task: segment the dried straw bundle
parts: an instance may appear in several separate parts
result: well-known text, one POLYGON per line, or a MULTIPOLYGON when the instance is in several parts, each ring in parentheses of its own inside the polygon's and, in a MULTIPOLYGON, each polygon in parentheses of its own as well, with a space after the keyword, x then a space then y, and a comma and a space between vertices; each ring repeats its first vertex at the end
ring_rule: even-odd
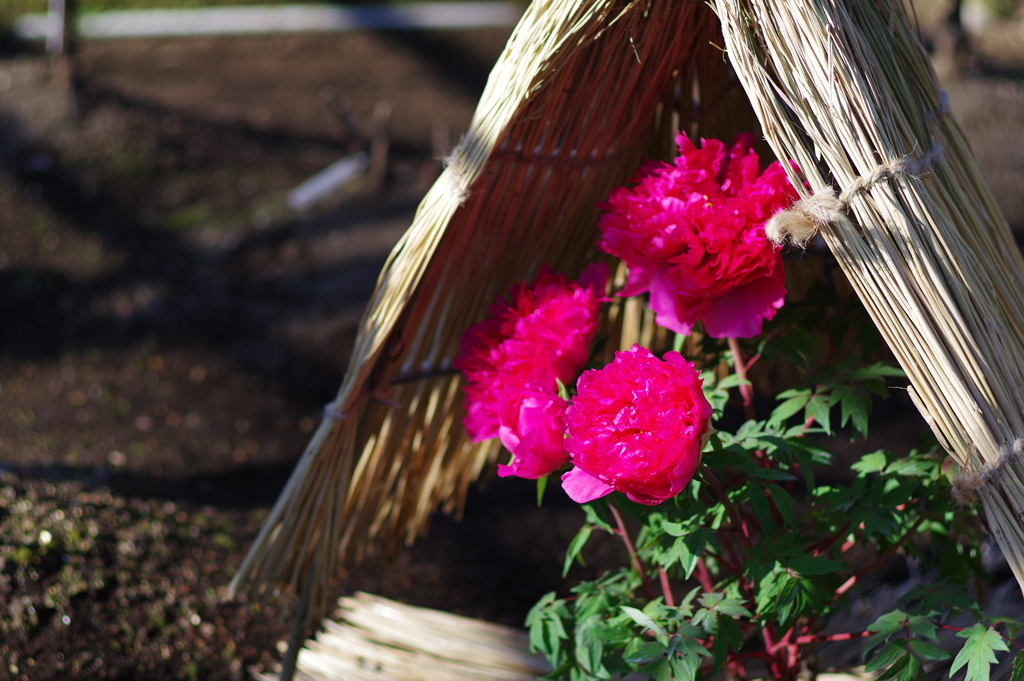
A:
MULTIPOLYGON (((295 678, 305 681, 324 681, 338 679, 354 681, 532 681, 552 670, 542 656, 529 654, 529 638, 525 631, 434 610, 406 605, 366 593, 340 599, 333 620, 325 620, 325 630, 316 641, 309 641, 299 654, 295 678)), ((276 680, 276 676, 264 674, 257 677, 265 681, 276 680)))
MULTIPOLYGON (((438 506, 458 511, 468 486, 498 454, 495 443, 468 444, 462 426, 460 379, 449 370, 461 335, 511 283, 532 277, 543 263, 574 276, 594 254, 598 212, 595 204, 630 176, 644 158, 671 157, 674 132, 683 126, 692 134, 723 136, 756 126, 750 107, 714 43, 722 43, 717 20, 706 3, 669 0, 538 0, 530 6, 493 71, 471 127, 384 268, 357 337, 348 375, 231 585, 231 594, 282 591, 301 595, 298 625, 322 617, 328 585, 338 559, 358 558, 368 550, 414 539, 438 506)), ((610 350, 652 339, 654 317, 633 301, 612 310, 606 323, 610 350)))
POLYGON ((818 228, 911 380, 910 395, 962 472, 953 489, 963 504, 981 500, 991 526, 1019 581, 1024 588, 1024 468, 1020 456, 1024 434, 1024 263, 949 107, 929 62, 899 0, 716 0, 730 57, 777 156, 796 160, 815 194, 805 200, 776 227, 784 234, 795 220, 797 241, 818 228))

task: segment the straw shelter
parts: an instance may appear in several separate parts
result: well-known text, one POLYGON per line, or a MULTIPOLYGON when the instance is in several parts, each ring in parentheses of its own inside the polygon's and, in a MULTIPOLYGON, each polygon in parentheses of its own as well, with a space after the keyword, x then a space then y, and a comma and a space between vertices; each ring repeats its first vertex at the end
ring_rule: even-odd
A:
MULTIPOLYGON (((821 232, 913 383, 911 393, 940 440, 964 471, 957 486, 965 500, 979 497, 1019 580, 1024 548, 1024 468, 1018 458, 1024 433, 1024 264, 948 106, 901 0, 576 0, 535 0, 527 10, 491 75, 473 122, 385 266, 360 328, 348 374, 232 584, 232 593, 290 593, 301 597, 292 648, 303 624, 325 615, 328 578, 340 562, 416 539, 437 507, 458 513, 468 487, 499 455, 495 443, 470 444, 463 433, 460 379, 450 368, 462 331, 485 315, 488 305, 512 283, 532 277, 543 264, 575 276, 596 253, 598 202, 631 176, 644 158, 671 158, 674 132, 727 139, 743 129, 762 133, 778 157, 795 159, 812 194, 772 225, 775 236, 801 241, 821 232)), ((633 301, 613 305, 606 322, 610 350, 649 340, 657 332, 651 314, 633 301)))

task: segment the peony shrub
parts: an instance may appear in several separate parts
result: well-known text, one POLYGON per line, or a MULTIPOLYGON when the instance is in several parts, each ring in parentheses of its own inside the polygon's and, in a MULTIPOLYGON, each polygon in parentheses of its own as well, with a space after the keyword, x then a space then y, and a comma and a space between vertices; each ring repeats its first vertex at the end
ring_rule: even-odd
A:
MULTIPOLYGON (((863 448, 875 401, 890 398, 889 386, 906 387, 904 375, 878 351, 878 333, 855 297, 839 295, 831 283, 840 275, 835 262, 819 254, 828 276, 802 300, 787 303, 781 253, 764 238, 763 223, 797 196, 778 161, 762 171, 749 134, 739 135, 730 147, 708 139, 699 148, 681 133, 678 158, 671 164, 647 163, 628 188, 617 189, 602 206, 600 249, 623 260, 629 272, 624 288, 607 298, 607 266, 592 265, 576 280, 544 270, 534 281, 517 284, 491 308, 491 317, 466 330, 455 365, 465 375, 465 428, 473 442, 498 437, 509 454, 498 466, 499 477, 536 479, 539 501, 550 476, 559 475, 565 495, 581 505, 587 519, 563 556, 565 573, 582 560, 595 534, 621 539, 629 560, 569 589, 570 594, 546 594, 528 614, 531 648, 545 655, 553 668, 547 679, 611 681, 635 674, 657 681, 762 678, 789 681, 814 675, 823 643, 855 646, 876 681, 914 681, 947 668, 950 675, 965 668, 964 681, 988 681, 990 666, 1022 630, 1024 623, 985 616, 969 587, 988 581, 977 518, 969 508, 954 513, 948 467, 933 436, 906 452, 865 451, 841 480, 821 439, 844 434, 863 448), (665 347, 632 346, 603 364, 597 340, 604 305, 641 295, 670 334, 665 347), (830 617, 870 600, 869 580, 892 564, 928 575, 905 589, 892 611, 837 630, 830 617), (785 361, 789 382, 764 390, 770 372, 763 372, 757 400, 747 372, 785 361)), ((1024 670, 1024 652, 1018 652, 1013 669, 1024 670)), ((889 409, 913 408, 908 399, 889 409)))

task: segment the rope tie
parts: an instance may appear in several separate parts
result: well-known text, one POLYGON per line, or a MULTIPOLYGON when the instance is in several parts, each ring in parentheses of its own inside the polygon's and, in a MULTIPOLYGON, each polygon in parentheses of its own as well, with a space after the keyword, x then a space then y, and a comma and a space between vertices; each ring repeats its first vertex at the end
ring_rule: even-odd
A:
POLYGON ((978 490, 989 485, 1000 476, 1007 465, 1019 459, 1024 451, 1024 439, 1017 439, 1008 447, 1001 448, 1000 453, 995 461, 984 465, 978 470, 961 470, 953 483, 952 494, 960 506, 973 506, 979 499, 978 490))
MULTIPOLYGON (((769 219, 765 226, 765 233, 768 239, 778 244, 782 243, 788 238, 791 243, 802 248, 821 230, 839 220, 843 213, 847 212, 851 200, 858 194, 867 192, 876 185, 906 176, 918 177, 932 166, 941 162, 944 155, 944 148, 937 143, 919 159, 904 156, 889 164, 880 164, 869 174, 857 178, 837 196, 832 186, 825 186, 807 198, 796 202, 790 208, 778 212, 769 219)), ((929 128, 933 127, 939 118, 949 113, 949 95, 943 90, 940 95, 940 107, 925 114, 929 128)))

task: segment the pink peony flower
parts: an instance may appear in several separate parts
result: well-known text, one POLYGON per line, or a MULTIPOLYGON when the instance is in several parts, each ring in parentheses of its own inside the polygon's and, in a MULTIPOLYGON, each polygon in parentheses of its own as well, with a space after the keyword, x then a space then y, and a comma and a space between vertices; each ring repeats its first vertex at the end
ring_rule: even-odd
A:
POLYGON ((629 267, 628 282, 620 295, 631 296, 650 291, 650 306, 656 313, 657 324, 687 335, 700 320, 711 337, 752 337, 761 332, 763 320, 772 318, 786 296, 785 277, 779 248, 766 239, 763 225, 775 212, 789 206, 798 198, 781 164, 775 162, 759 175, 759 158, 752 150, 753 136, 748 133, 738 135, 730 151, 719 140, 704 140, 701 150, 682 132, 676 139, 680 152, 673 165, 648 163, 640 170, 633 188, 619 187, 601 207, 606 212, 601 219, 601 249, 624 260, 629 267))
POLYGON ((499 439, 514 457, 510 465, 498 465, 499 477, 514 476, 531 479, 537 479, 548 475, 562 466, 568 459, 564 446, 566 402, 549 387, 534 382, 501 397, 499 401, 499 439))
MULTIPOLYGON (((452 365, 465 374, 466 415, 463 421, 472 442, 498 437, 501 425, 505 425, 522 440, 526 434, 513 422, 502 423, 499 414, 501 401, 515 402, 518 391, 533 383, 555 391, 558 379, 566 384, 572 382, 589 357, 590 345, 596 333, 600 303, 603 299, 608 272, 606 264, 595 264, 587 268, 576 283, 563 276, 544 270, 530 287, 525 284, 512 285, 508 301, 500 300, 490 309, 491 317, 469 328, 463 335, 459 353, 452 365)), ((515 410, 504 410, 507 415, 515 410)), ((522 441, 517 445, 522 452, 522 441)))
POLYGON ((568 438, 564 443, 574 468, 562 476, 563 488, 573 500, 582 504, 618 489, 635 502, 650 505, 658 504, 678 494, 692 478, 699 463, 712 409, 702 392, 702 383, 694 367, 675 352, 666 352, 664 362, 637 344, 631 350, 617 353, 614 361, 602 369, 583 372, 577 384, 578 392, 565 416, 568 438))

